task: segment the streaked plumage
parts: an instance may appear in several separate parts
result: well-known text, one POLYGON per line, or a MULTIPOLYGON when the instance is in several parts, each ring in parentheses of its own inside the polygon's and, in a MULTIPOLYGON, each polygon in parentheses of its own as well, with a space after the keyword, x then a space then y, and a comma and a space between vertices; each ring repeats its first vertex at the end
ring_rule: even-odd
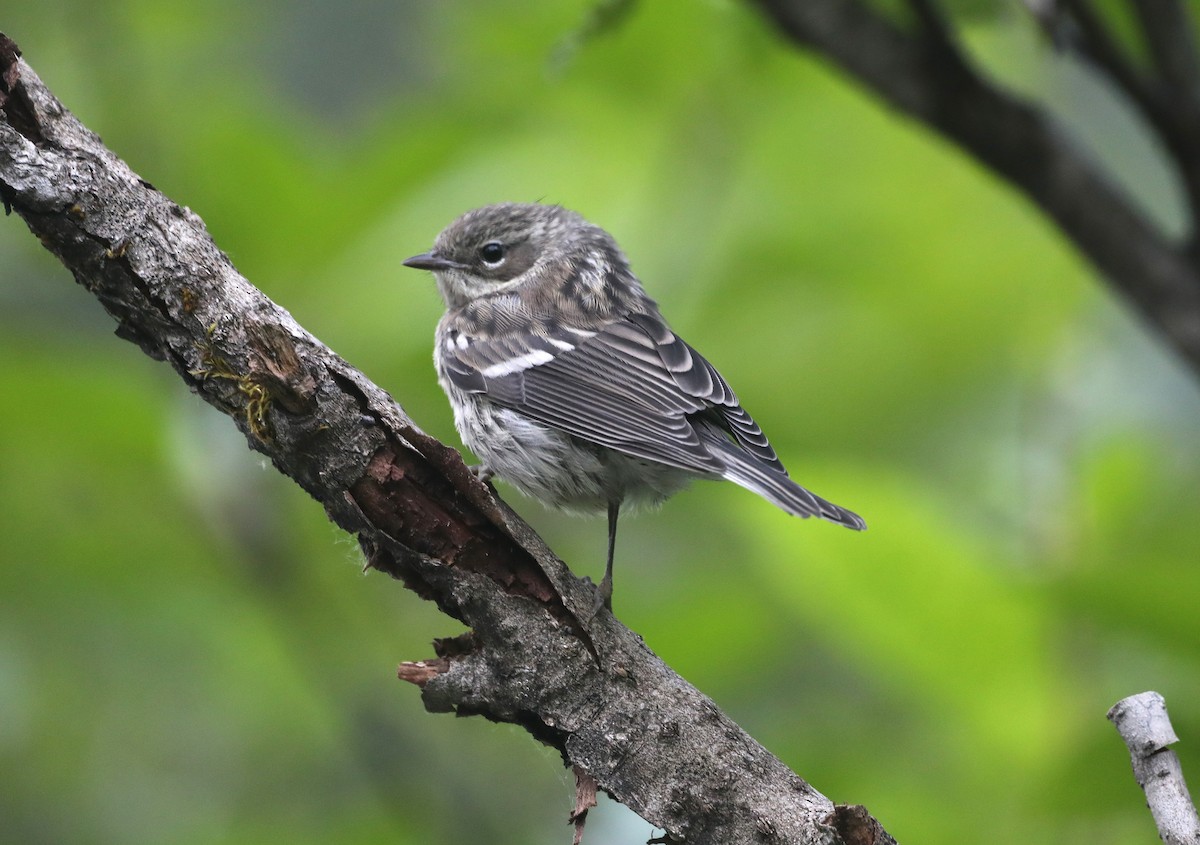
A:
POLYGON ((696 478, 725 478, 756 492, 789 513, 802 517, 815 516, 859 530, 866 527, 861 518, 793 483, 766 438, 716 369, 668 327, 611 236, 575 213, 556 206, 510 203, 475 209, 456 220, 439 235, 431 252, 409 258, 405 265, 433 271, 448 309, 438 327, 434 355, 440 382, 453 405, 456 425, 466 444, 500 477, 548 505, 576 511, 609 510, 609 557, 602 592, 606 605, 611 595, 611 566, 617 514, 622 503, 657 504, 696 478))

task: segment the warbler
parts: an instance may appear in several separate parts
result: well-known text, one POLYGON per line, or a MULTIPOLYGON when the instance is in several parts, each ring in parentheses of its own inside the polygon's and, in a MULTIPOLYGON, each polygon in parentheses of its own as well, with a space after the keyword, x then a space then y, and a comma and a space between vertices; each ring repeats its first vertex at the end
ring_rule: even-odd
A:
POLYGON ((696 478, 727 479, 762 496, 791 515, 818 517, 860 531, 867 526, 859 516, 818 496, 793 482, 763 433, 719 372, 669 327, 611 235, 574 212, 555 205, 504 203, 468 211, 439 233, 431 250, 404 260, 404 266, 432 271, 447 309, 436 330, 434 357, 439 382, 449 399, 461 439, 484 463, 475 471, 486 480, 494 474, 543 504, 573 512, 608 512, 607 562, 597 601, 611 610, 613 563, 618 517, 623 506, 658 505, 696 478))

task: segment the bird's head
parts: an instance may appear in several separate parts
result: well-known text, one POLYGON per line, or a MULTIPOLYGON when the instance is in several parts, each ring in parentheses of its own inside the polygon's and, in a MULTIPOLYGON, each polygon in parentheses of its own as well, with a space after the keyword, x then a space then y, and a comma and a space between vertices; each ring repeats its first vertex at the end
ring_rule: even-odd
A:
POLYGON ((618 268, 627 272, 627 264, 611 236, 576 213, 556 205, 504 203, 471 210, 454 221, 438 235, 431 250, 404 260, 405 266, 432 271, 448 308, 458 308, 479 297, 528 285, 557 287, 582 273, 618 268))

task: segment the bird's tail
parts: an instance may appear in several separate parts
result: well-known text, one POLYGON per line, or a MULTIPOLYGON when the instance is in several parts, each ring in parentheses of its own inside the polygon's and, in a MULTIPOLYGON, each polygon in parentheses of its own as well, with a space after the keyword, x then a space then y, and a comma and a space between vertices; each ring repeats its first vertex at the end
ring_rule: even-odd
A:
POLYGON ((828 501, 795 483, 784 471, 763 463, 723 436, 714 431, 706 438, 725 463, 723 477, 762 496, 786 512, 804 518, 814 516, 860 531, 866 529, 866 523, 861 517, 849 510, 828 501))

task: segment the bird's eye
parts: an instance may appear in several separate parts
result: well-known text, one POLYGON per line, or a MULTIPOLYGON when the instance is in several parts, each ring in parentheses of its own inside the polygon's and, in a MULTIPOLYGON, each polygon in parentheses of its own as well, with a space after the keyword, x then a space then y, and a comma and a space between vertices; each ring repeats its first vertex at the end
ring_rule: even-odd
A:
POLYGON ((505 252, 505 248, 502 243, 495 241, 490 241, 480 248, 480 255, 485 263, 492 265, 496 265, 500 263, 504 257, 505 252))

